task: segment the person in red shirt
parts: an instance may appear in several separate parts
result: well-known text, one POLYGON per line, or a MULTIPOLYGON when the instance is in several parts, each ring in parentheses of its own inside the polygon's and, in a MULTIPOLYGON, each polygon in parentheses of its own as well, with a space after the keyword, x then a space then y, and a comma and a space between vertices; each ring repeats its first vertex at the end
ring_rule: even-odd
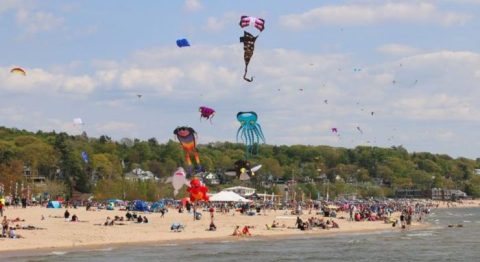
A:
POLYGON ((242 228, 242 233, 244 236, 249 235, 247 236, 251 236, 251 234, 248 227, 246 226, 244 226, 243 230, 242 228))

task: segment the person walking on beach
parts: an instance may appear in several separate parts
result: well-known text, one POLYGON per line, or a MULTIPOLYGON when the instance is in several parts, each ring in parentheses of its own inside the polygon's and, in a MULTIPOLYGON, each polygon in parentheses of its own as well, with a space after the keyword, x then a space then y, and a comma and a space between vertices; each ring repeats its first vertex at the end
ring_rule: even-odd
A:
POLYGON ((2 222, 2 236, 4 236, 4 238, 7 234, 9 227, 9 223, 6 216, 4 216, 2 222))
POLYGON ((2 201, 0 199, 0 217, 3 217, 3 210, 4 206, 2 201))

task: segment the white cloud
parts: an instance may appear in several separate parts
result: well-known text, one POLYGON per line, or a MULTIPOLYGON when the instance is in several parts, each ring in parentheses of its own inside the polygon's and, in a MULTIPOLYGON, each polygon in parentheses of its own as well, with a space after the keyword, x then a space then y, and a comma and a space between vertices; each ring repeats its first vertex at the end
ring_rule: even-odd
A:
POLYGON ((407 45, 399 44, 388 44, 380 46, 376 49, 381 53, 394 56, 408 56, 416 54, 420 52, 420 50, 416 48, 407 45))
POLYGON ((387 2, 382 4, 375 3, 371 4, 361 4, 329 5, 323 6, 309 10, 303 13, 285 15, 280 18, 280 24, 287 28, 296 30, 323 25, 346 25, 357 26, 385 22, 425 23, 435 23, 445 25, 463 24, 471 19, 471 15, 463 13, 447 12, 438 10, 436 6, 431 3, 426 2, 420 3, 406 3, 387 2))
POLYGON ((16 20, 20 27, 24 29, 29 33, 35 33, 45 31, 50 31, 62 27, 64 23, 64 19, 60 17, 56 17, 56 16, 50 13, 38 11, 32 12, 22 9, 17 12, 16 16, 16 20))
POLYGON ((197 11, 202 9, 203 7, 200 1, 201 0, 185 0, 184 6, 187 11, 197 11))
POLYGON ((121 73, 119 81, 123 89, 137 89, 140 87, 147 87, 155 90, 161 93, 167 93, 172 91, 175 83, 185 74, 179 69, 174 67, 170 67, 166 68, 161 67, 159 68, 131 68, 126 70, 121 73))
POLYGON ((238 19, 239 19, 238 14, 232 12, 228 12, 219 17, 208 17, 206 23, 203 28, 207 31, 216 32, 224 30, 224 29, 228 27, 226 26, 235 25, 238 19))
POLYGON ((0 14, 7 11, 12 10, 14 10, 20 8, 25 5, 30 3, 25 3, 25 1, 21 0, 4 0, 0 1, 0 14))
POLYGON ((110 121, 105 123, 97 125, 96 124, 94 128, 99 132, 108 134, 114 131, 119 131, 128 132, 132 131, 136 129, 136 127, 133 123, 117 121, 110 121))
POLYGON ((17 93, 38 93, 43 92, 52 93, 59 92, 79 94, 88 94, 94 91, 94 90, 97 85, 96 81, 91 77, 87 75, 79 76, 74 76, 51 72, 38 68, 24 68, 28 74, 25 76, 8 73, 13 66, 8 68, 2 68, 0 72, 0 90, 2 90, 17 93))

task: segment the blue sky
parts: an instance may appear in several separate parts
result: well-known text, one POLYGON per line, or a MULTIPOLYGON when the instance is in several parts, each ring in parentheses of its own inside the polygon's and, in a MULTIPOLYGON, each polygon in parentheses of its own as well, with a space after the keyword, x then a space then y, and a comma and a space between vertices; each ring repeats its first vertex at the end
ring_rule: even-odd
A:
POLYGON ((64 131, 75 135, 85 130, 90 136, 109 135, 116 139, 125 137, 146 139, 154 137, 163 142, 173 138, 172 130, 179 125, 189 125, 196 129, 201 143, 216 141, 234 141, 238 125, 235 116, 238 111, 256 111, 269 144, 302 144, 353 147, 360 145, 390 146, 402 145, 410 151, 427 151, 474 158, 479 157, 480 141, 477 135, 480 125, 479 87, 480 73, 479 0, 397 1, 360 0, 342 1, 204 1, 200 0, 172 1, 66 1, 2 0, 0 7, 0 125, 31 130, 64 131), (251 84, 243 81, 243 47, 238 41, 243 32, 238 23, 241 14, 265 18, 266 27, 259 37, 249 71, 256 78, 251 84), (198 106, 212 106, 217 112, 212 124, 199 120, 198 106), (175 39, 187 37, 193 46, 180 49, 175 46, 175 39), (19 66, 27 71, 26 78, 10 74, 10 69, 19 66), (75 126, 72 119, 81 117, 86 125, 75 126), (338 128, 338 134, 331 134, 332 127, 338 128))

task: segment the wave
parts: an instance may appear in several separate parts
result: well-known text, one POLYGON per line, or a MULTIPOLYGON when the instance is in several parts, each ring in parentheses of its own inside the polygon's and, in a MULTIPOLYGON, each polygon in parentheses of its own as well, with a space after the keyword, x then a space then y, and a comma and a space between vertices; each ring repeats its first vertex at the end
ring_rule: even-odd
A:
POLYGON ((63 251, 55 251, 51 252, 52 255, 56 255, 61 256, 66 254, 69 252, 63 251))

